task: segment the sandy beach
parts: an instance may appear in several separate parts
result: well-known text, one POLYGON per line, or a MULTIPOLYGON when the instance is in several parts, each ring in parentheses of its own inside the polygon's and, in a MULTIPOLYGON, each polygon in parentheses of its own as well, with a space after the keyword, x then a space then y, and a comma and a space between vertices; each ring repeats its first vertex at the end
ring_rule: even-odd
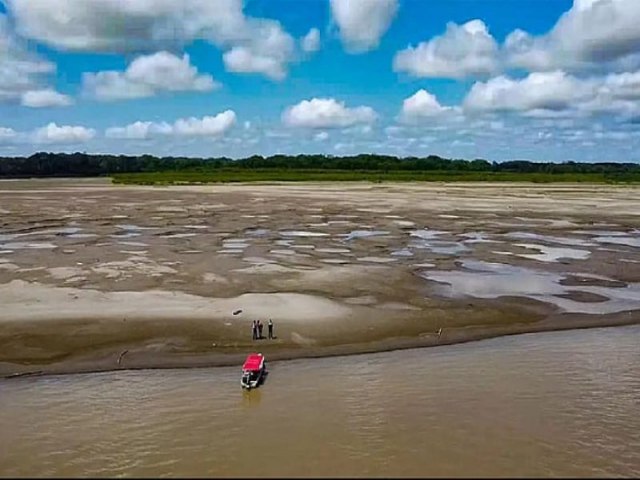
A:
POLYGON ((260 184, 159 187, 113 186, 107 179, 0 180, 0 374, 55 373, 119 369, 237 364, 248 351, 259 350, 274 359, 354 353, 459 342, 511 333, 640 323, 640 190, 636 187, 587 185, 475 184, 260 184), (274 320, 276 340, 251 341, 251 320, 274 320))

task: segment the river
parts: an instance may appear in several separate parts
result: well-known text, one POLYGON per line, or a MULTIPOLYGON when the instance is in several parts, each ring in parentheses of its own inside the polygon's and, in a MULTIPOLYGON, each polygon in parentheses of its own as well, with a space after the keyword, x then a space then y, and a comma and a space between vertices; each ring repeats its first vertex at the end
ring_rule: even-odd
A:
POLYGON ((640 476, 640 326, 511 336, 461 345, 354 356, 298 360, 269 364, 270 376, 260 389, 244 393, 239 386, 239 368, 133 371, 26 378, 0 381, 0 475, 5 476, 537 476, 640 476))

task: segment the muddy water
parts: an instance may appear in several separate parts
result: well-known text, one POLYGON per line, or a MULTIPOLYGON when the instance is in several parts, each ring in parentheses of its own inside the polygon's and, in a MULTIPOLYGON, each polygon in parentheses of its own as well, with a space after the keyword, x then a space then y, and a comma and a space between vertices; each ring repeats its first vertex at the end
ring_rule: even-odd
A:
POLYGON ((525 335, 455 346, 348 357, 289 361, 270 365, 271 374, 263 387, 250 393, 241 392, 237 368, 115 372, 0 381, 0 475, 67 476, 227 476, 253 475, 444 476, 474 475, 485 476, 640 476, 640 327, 630 327, 525 335))

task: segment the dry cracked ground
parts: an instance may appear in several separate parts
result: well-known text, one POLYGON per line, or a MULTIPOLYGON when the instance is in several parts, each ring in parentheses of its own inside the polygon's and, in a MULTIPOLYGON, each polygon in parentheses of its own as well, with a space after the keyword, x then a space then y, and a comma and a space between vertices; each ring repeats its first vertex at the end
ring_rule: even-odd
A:
POLYGON ((574 327, 640 322, 640 188, 623 186, 500 184, 261 184, 159 187, 115 186, 105 179, 0 181, 0 375, 33 372, 65 372, 127 368, 211 365, 237 362, 248 351, 258 349, 273 358, 344 353, 457 342, 501 334, 574 327), (251 340, 251 320, 274 320, 276 340, 251 340))

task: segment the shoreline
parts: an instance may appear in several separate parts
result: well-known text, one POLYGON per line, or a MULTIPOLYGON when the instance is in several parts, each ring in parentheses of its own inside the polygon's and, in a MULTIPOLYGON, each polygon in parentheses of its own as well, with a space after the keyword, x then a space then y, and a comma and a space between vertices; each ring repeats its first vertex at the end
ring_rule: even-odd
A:
MULTIPOLYGON (((440 337, 435 333, 415 338, 405 337, 388 338, 371 342, 350 343, 319 347, 311 347, 296 349, 284 348, 270 352, 267 358, 269 362, 275 362, 305 359, 336 357, 380 353, 403 350, 449 346, 492 339, 506 336, 596 328, 608 328, 640 324, 640 318, 633 310, 605 317, 593 315, 570 318, 552 318, 536 322, 498 326, 467 327, 444 329, 440 337)), ((241 365, 248 352, 224 353, 217 352, 184 355, 167 353, 155 354, 147 352, 132 352, 128 349, 121 349, 102 355, 98 352, 90 356, 59 362, 15 369, 15 373, 3 374, 1 378, 7 380, 27 377, 100 373, 127 370, 152 370, 194 368, 214 368, 241 365)), ((15 364, 1 362, 0 369, 4 370, 15 364)))

